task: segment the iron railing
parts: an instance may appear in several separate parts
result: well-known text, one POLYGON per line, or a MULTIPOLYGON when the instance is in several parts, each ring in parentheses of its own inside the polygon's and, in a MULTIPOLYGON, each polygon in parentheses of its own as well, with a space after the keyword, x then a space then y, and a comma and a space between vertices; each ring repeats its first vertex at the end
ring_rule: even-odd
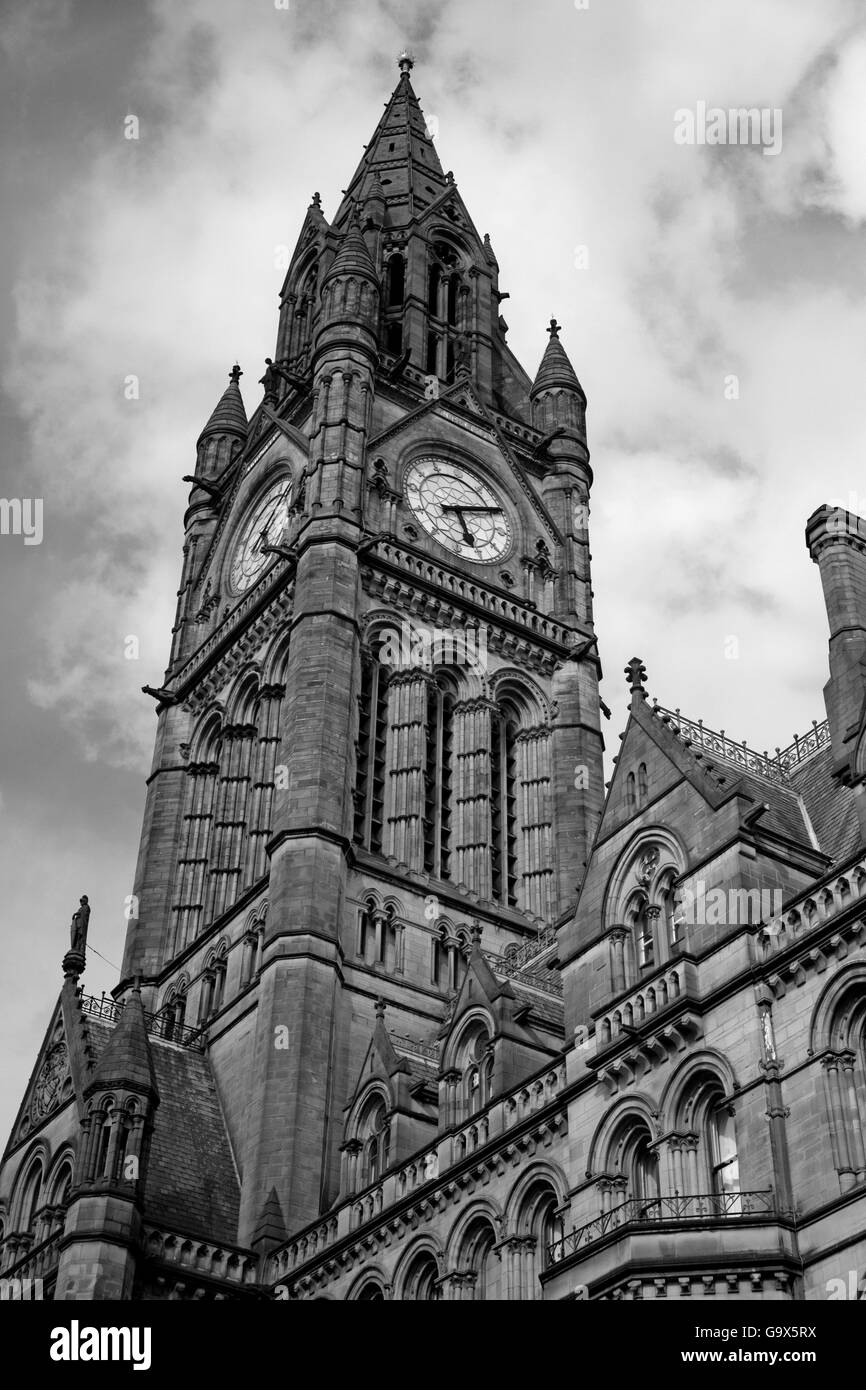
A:
MULTIPOLYGON (((170 1014, 162 1012, 144 1014, 147 1031, 151 1035, 189 1048, 200 1049, 203 1041, 201 1028, 178 1024, 170 1014)), ((82 1012, 90 1017, 99 1019, 113 1025, 118 1022, 122 1014, 125 1005, 103 995, 100 999, 93 996, 81 995, 79 1000, 82 1012)))
POLYGON ((680 710, 669 710, 654 701, 653 712, 670 725, 675 733, 688 743, 741 770, 772 780, 785 782, 793 769, 830 741, 829 721, 813 722, 813 728, 804 736, 794 736, 794 741, 784 749, 776 748, 774 756, 750 749, 745 741, 738 743, 728 737, 723 730, 718 732, 706 727, 702 720, 694 721, 682 715, 680 710))
POLYGON ((624 1231, 628 1228, 639 1229, 663 1223, 678 1224, 738 1220, 745 1218, 775 1215, 775 1205, 772 1189, 766 1191, 690 1194, 650 1199, 629 1199, 549 1245, 547 1249, 548 1264, 558 1263, 581 1250, 597 1243, 615 1231, 624 1231))

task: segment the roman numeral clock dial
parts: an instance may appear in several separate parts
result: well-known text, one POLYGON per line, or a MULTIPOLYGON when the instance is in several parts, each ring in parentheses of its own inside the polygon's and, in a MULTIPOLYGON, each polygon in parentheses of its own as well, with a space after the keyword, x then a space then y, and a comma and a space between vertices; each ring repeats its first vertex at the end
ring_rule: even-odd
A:
POLYGON ((459 464, 437 457, 424 457, 413 462, 405 474, 404 491, 408 505, 427 533, 446 549, 462 558, 481 563, 491 563, 503 557, 511 544, 511 529, 503 504, 489 485, 472 471, 459 464))
POLYGON ((231 585, 236 593, 244 592, 255 582, 274 557, 266 553, 265 548, 279 543, 288 527, 292 490, 291 480, 283 476, 269 488, 250 514, 237 541, 231 568, 231 585))

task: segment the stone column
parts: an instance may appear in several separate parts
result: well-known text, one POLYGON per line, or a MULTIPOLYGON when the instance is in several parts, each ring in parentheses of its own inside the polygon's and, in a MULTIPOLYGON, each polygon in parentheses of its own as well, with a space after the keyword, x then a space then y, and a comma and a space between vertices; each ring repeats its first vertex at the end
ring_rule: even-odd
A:
POLYGON ((849 1139, 849 1152, 856 1182, 861 1181, 866 1175, 866 1153, 864 1147, 863 1123, 861 1106, 855 1074, 856 1056, 852 1051, 845 1051, 840 1057, 841 1070, 840 1081, 844 1110, 846 1114, 849 1139))
POLYGON ((854 1184, 855 1178, 849 1151, 842 1097, 839 1071, 840 1059, 836 1054, 828 1054, 821 1059, 830 1127, 831 1148, 842 1191, 846 1191, 854 1184))
POLYGON ((623 992, 626 988, 625 945, 629 930, 623 925, 617 925, 612 928, 608 934, 611 956, 611 978, 612 994, 617 995, 623 992))

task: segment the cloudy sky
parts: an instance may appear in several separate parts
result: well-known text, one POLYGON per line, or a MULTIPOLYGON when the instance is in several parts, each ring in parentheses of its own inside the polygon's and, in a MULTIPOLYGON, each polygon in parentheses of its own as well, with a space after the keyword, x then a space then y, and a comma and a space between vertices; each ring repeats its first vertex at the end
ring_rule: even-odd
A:
POLYGON ((184 0, 6 0, 0 25, 0 141, 4 256, 0 260, 0 400, 4 497, 43 498, 43 543, 3 535, 0 809, 4 983, 0 1131, 12 1121, 57 993, 71 913, 85 891, 93 907, 87 986, 95 994, 115 983, 156 718, 140 686, 162 680, 180 565, 181 523, 196 437, 238 357, 249 411, 275 338, 280 246, 293 245, 313 190, 331 216, 398 76, 394 57, 408 43, 418 60, 412 79, 426 113, 437 118, 439 155, 498 254, 512 346, 534 374, 553 313, 587 394, 595 483, 591 542, 610 754, 625 720, 624 662, 636 652, 648 664, 650 693, 760 749, 786 744, 823 712, 827 633, 819 582, 802 542, 805 518, 826 499, 866 510, 864 379, 866 375, 866 16, 858 0, 532 0, 184 0), (675 143, 674 113, 701 103, 781 110, 782 150, 675 143), (134 374, 140 398, 127 400, 123 383, 134 374), (138 118, 138 140, 124 138, 130 114, 138 118))

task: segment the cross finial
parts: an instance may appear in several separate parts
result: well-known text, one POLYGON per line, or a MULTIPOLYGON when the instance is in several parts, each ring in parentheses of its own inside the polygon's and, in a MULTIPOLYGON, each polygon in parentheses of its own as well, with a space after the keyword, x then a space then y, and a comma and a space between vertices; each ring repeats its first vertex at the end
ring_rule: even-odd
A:
POLYGON ((233 384, 238 385, 240 377, 243 373, 241 368, 236 361, 230 373, 230 380, 233 384))
POLYGON ((408 75, 415 63, 414 55, 408 50, 404 49, 397 59, 400 70, 403 75, 408 75))
POLYGON ((551 317, 549 326, 546 331, 550 334, 551 338, 558 338, 561 325, 559 325, 555 317, 551 317))
POLYGON ((321 210, 321 199, 320 194, 317 190, 312 196, 310 207, 321 210))
POLYGON ((643 684, 646 679, 647 673, 644 663, 638 657, 633 657, 623 670, 628 680, 632 694, 641 694, 645 699, 647 693, 643 684))

